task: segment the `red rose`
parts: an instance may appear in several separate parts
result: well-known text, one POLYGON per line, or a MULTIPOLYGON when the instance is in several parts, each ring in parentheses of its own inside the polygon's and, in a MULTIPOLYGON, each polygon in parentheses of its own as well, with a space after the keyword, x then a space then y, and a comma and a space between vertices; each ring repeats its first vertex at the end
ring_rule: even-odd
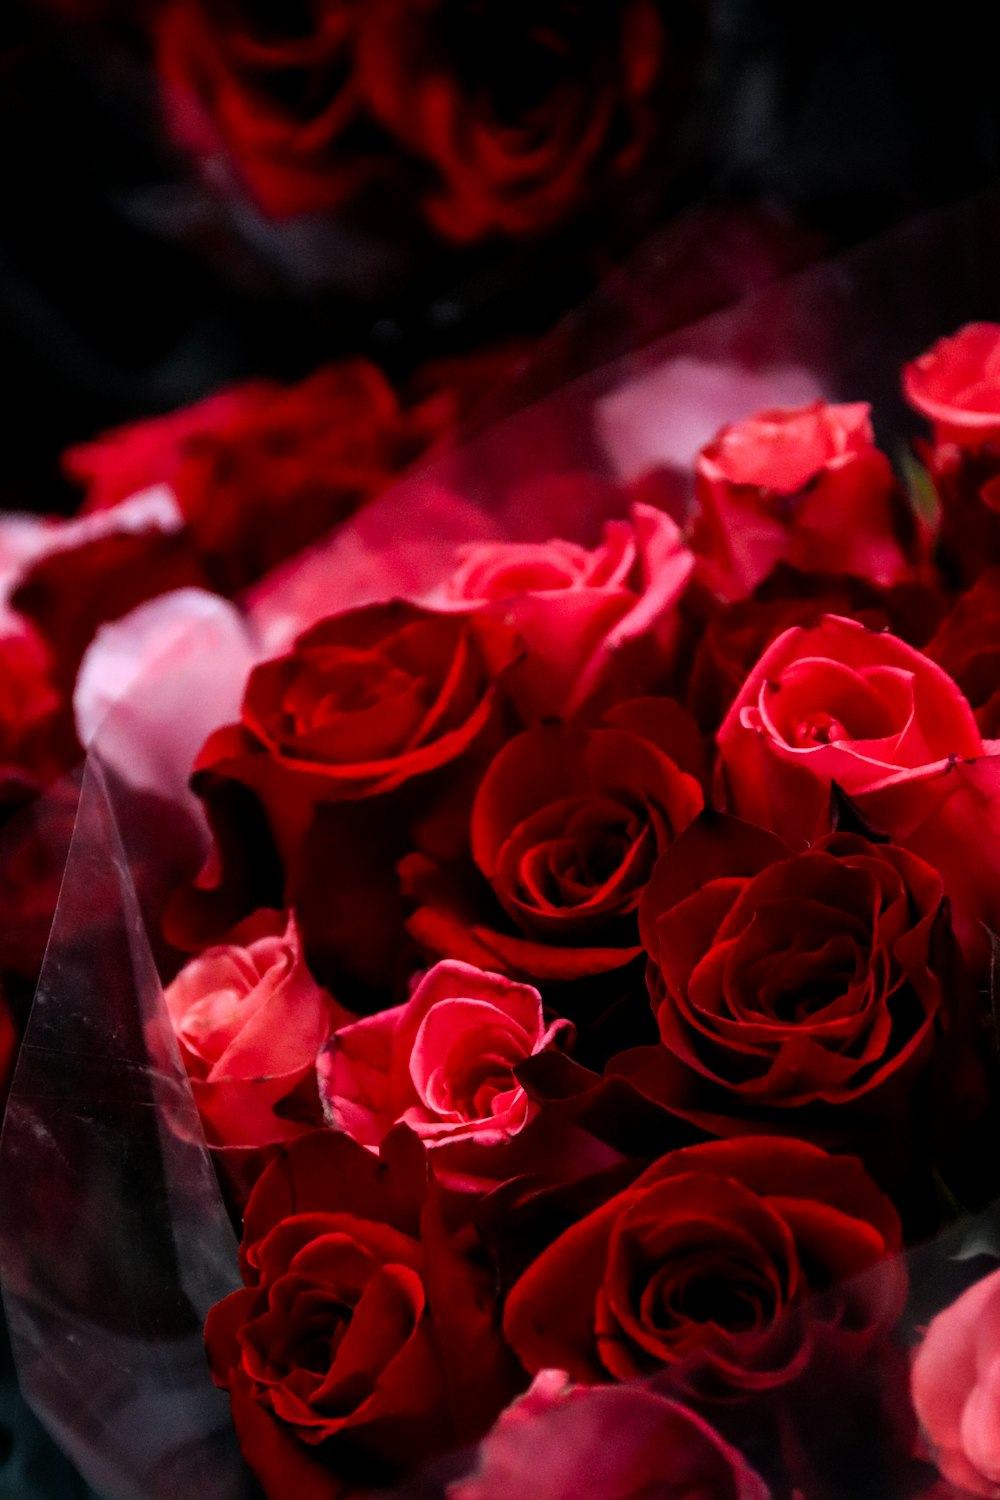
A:
POLYGON ((872 824, 938 868, 954 904, 956 928, 964 943, 981 952, 982 938, 976 919, 990 920, 997 907, 997 879, 989 821, 1000 781, 1000 760, 983 741, 968 703, 952 679, 927 657, 886 632, 878 635, 853 621, 829 615, 812 627, 790 629, 769 647, 750 674, 719 732, 718 741, 727 806, 736 815, 775 831, 796 848, 810 842, 827 824, 831 784, 837 782, 872 824))
POLYGON ((0 604, 0 818, 17 808, 68 765, 75 738, 66 715, 66 703, 52 679, 53 660, 45 644, 31 624, 0 604))
POLYGON ((676 608, 694 563, 675 522, 663 512, 638 502, 631 507, 631 519, 606 522, 603 542, 593 550, 559 539, 543 543, 482 543, 466 548, 459 567, 433 599, 437 607, 466 610, 477 607, 485 615, 504 619, 516 628, 526 647, 526 657, 512 675, 510 688, 525 719, 571 715, 600 693, 612 676, 621 696, 633 696, 650 687, 665 667, 676 630, 676 608))
POLYGON ((199 161, 216 188, 227 155, 264 211, 279 217, 335 207, 354 191, 368 173, 370 157, 354 138, 359 101, 352 63, 355 27, 363 7, 354 0, 312 0, 292 12, 230 0, 168 0, 156 18, 156 60, 167 124, 172 136, 199 161))
POLYGON ((940 552, 945 566, 963 583, 975 578, 984 568, 1000 561, 1000 330, 1000 325, 976 322, 941 340, 903 370, 903 388, 909 403, 933 422, 934 442, 922 449, 940 502, 940 552))
POLYGON ((272 1500, 333 1500, 387 1483, 455 1442, 477 1439, 514 1392, 504 1350, 494 1329, 488 1288, 464 1244, 445 1233, 434 1193, 428 1193, 420 1148, 412 1137, 396 1142, 393 1154, 380 1162, 347 1137, 322 1130, 291 1143, 260 1177, 247 1205, 241 1253, 245 1285, 211 1309, 204 1333, 214 1380, 230 1394, 234 1422, 245 1458, 272 1500))
POLYGON ((714 734, 743 685, 752 666, 771 642, 793 625, 813 625, 826 613, 854 618, 874 630, 890 629, 909 643, 924 649, 946 607, 942 593, 922 584, 901 584, 885 590, 857 577, 840 577, 803 573, 782 563, 748 597, 725 603, 709 600, 704 590, 690 590, 685 603, 690 606, 686 632, 694 644, 686 701, 703 729, 714 734))
POLYGON ((226 944, 211 948, 191 960, 168 986, 164 997, 210 1145, 253 1149, 282 1142, 319 1124, 315 1068, 317 1056, 332 1028, 352 1019, 313 979, 305 964, 294 919, 273 911, 261 911, 244 921, 226 944))
POLYGON ((218 850, 193 890, 178 894, 168 921, 172 941, 198 948, 257 905, 273 904, 273 890, 298 916, 309 961, 355 1009, 370 1006, 340 984, 349 972, 368 990, 389 984, 401 953, 402 915, 395 866, 407 847, 411 823, 432 818, 436 801, 474 773, 473 756, 491 751, 497 727, 497 679, 513 656, 514 641, 504 626, 465 615, 436 613, 404 602, 367 606, 331 617, 301 636, 287 655, 254 668, 247 683, 241 721, 210 735, 196 762, 192 785, 204 796, 218 850))
POLYGON ((703 799, 699 783, 676 763, 683 758, 682 711, 668 701, 638 700, 606 715, 605 727, 575 730, 546 724, 521 734, 500 751, 481 780, 471 816, 471 851, 478 874, 413 855, 401 867, 405 890, 421 904, 408 924, 415 937, 433 952, 457 954, 540 980, 570 980, 620 969, 640 953, 636 914, 639 900, 658 855, 700 810, 703 799))
POLYGON ((970 323, 952 335, 942 339, 903 369, 903 388, 909 403, 933 422, 937 438, 973 448, 1000 437, 1000 325, 989 323, 970 323))
POLYGON ((429 202, 429 213, 441 233, 464 242, 496 231, 517 235, 548 229, 585 205, 601 179, 634 171, 652 144, 656 125, 653 93, 673 82, 688 39, 682 32, 699 28, 698 6, 676 6, 679 42, 668 37, 660 7, 645 0, 547 8, 545 16, 497 3, 447 5, 438 0, 416 7, 404 0, 372 0, 361 11, 358 51, 359 80, 369 108, 406 148, 425 158, 439 174, 440 186, 429 202))
MULTIPOLYGON (((961 997, 937 939, 943 893, 939 873, 909 852, 844 832, 827 835, 806 852, 794 853, 778 837, 737 820, 706 813, 663 854, 640 903, 640 929, 649 958, 648 981, 662 1044, 625 1053, 610 1066, 642 1090, 716 1134, 763 1128, 787 1132, 876 1160, 887 1155, 909 1161, 916 1138, 935 1126, 914 1116, 914 1093, 936 1047, 955 1031, 961 997)), ((948 1072, 953 1114, 967 1094, 967 1077, 952 1057, 948 1072)))
POLYGON ((506 1301, 505 1335, 529 1372, 556 1365, 578 1381, 625 1380, 697 1360, 697 1377, 730 1394, 784 1385, 801 1373, 824 1338, 860 1358, 875 1334, 898 1317, 905 1292, 905 1272, 897 1262, 887 1261, 879 1276, 860 1287, 831 1291, 901 1247, 897 1212, 852 1157, 834 1157, 798 1141, 749 1136, 738 1141, 713 1142, 670 1152, 619 1193, 559 1236, 516 1282, 506 1301), (787 1309, 805 1307, 803 1319, 781 1319, 787 1309), (810 1317, 808 1298, 826 1292, 810 1317))
POLYGON ((979 1280, 932 1320, 913 1360, 912 1393, 915 1410, 933 1447, 941 1474, 964 1493, 994 1498, 1000 1481, 1000 1270, 979 1280))
POLYGON ((575 1387, 562 1371, 545 1370, 537 1376, 530 1390, 503 1413, 482 1444, 475 1473, 448 1487, 448 1500, 579 1500, 690 1500, 697 1495, 715 1500, 769 1500, 769 1489, 739 1454, 697 1415, 654 1391, 638 1386, 575 1387))
POLYGON ((982 576, 970 591, 960 596, 926 648, 927 655, 945 669, 956 682, 970 703, 982 735, 990 739, 1000 738, 1000 569, 993 569, 982 576))
POLYGON ((62 461, 69 475, 87 486, 86 509, 110 507, 153 483, 170 485, 213 586, 232 594, 318 538, 384 488, 437 432, 436 422, 448 414, 427 409, 404 412, 387 381, 373 364, 355 359, 324 367, 299 383, 285 387, 264 379, 247 383, 170 414, 125 426, 67 451, 62 461))
POLYGON ((897 581, 910 570, 902 547, 907 515, 887 458, 875 447, 868 404, 834 405, 818 402, 803 408, 765 411, 723 428, 698 456, 696 474, 697 515, 692 542, 704 580, 726 598, 740 598, 751 592, 782 560, 806 572, 855 574, 883 587, 897 581))
POLYGON ((487 1149, 505 1144, 521 1132, 537 1110, 513 1073, 518 1064, 552 1046, 570 1027, 565 1020, 546 1026, 538 990, 456 961, 443 961, 425 975, 406 1004, 341 1027, 331 1039, 319 1062, 320 1086, 329 1123, 373 1151, 397 1122, 408 1125, 430 1150, 460 1143, 487 1149))

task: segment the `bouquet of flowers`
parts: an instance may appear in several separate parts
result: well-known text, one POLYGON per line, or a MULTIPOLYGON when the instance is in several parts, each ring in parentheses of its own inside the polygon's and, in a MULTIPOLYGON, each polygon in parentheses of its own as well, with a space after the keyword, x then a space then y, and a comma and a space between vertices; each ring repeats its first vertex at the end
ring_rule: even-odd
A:
MULTIPOLYGON (((340 1500, 383 1493, 465 1500, 610 1500, 995 1494, 1000 1483, 1000 1246, 995 1218, 998 1064, 994 972, 999 923, 1000 324, 967 320, 955 239, 981 250, 994 219, 977 210, 781 287, 578 382, 392 485, 301 557, 249 554, 187 523, 215 579, 238 603, 186 583, 94 633, 74 673, 75 731, 92 748, 67 820, 73 837, 2 1139, 0 1241, 8 1313, 24 1388, 94 1484, 119 1495, 243 1494, 249 1468, 270 1500, 340 1500), (904 253, 924 311, 883 317, 883 345, 860 333, 904 253), (920 435, 888 456, 872 425, 901 431, 898 381, 920 435)), ((87 527, 134 506, 128 442, 71 457, 94 487, 87 527)), ((162 459, 139 453, 141 480, 197 495, 198 426, 162 459)), ((257 450, 251 415, 224 473, 257 450)))

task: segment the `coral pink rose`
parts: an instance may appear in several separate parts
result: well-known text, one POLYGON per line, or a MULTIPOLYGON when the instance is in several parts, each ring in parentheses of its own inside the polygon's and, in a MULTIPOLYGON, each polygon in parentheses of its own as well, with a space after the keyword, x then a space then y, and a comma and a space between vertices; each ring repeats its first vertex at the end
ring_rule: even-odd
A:
POLYGON ((725 1443, 705 1421, 677 1403, 645 1387, 575 1387, 563 1371, 549 1369, 538 1373, 529 1391, 509 1406, 482 1444, 475 1473, 449 1487, 447 1500, 512 1500, 529 1495, 536 1500, 634 1500, 690 1500, 694 1496, 711 1496, 715 1500, 768 1500, 769 1489, 738 1452, 725 1443))
POLYGON ((630 519, 607 522, 602 543, 592 550, 559 538, 543 543, 482 543, 466 548, 458 569, 433 599, 436 607, 466 610, 477 606, 512 623, 522 639, 528 654, 510 683, 519 707, 529 718, 572 714, 597 693, 614 662, 616 682, 625 672, 637 676, 619 696, 635 696, 664 660, 674 633, 675 609, 695 562, 674 520, 654 507, 637 503, 631 507, 630 519))
POLYGON ((718 733, 722 778, 728 810, 777 833, 799 848, 827 829, 831 785, 836 782, 874 826, 939 869, 954 906, 956 929, 965 946, 981 949, 980 920, 996 925, 998 872, 995 864, 1000 803, 1000 760, 997 742, 983 741, 970 706, 954 681, 928 657, 888 633, 875 633, 855 621, 827 615, 812 627, 793 627, 773 642, 753 668, 718 733))
POLYGON ((374 1151, 395 1123, 404 1122, 431 1148, 465 1141, 489 1148, 507 1142, 522 1130, 536 1110, 514 1073, 517 1064, 551 1046, 571 1028, 565 1020, 546 1025, 538 990, 464 963, 446 960, 437 964, 423 978, 406 1004, 347 1025, 334 1035, 319 1063, 321 1090, 329 1122, 374 1151))
POLYGON ((259 911, 233 931, 231 942, 208 949, 188 963, 165 990, 166 1004, 210 1145, 251 1149, 283 1142, 319 1124, 314 1062, 331 1028, 351 1018, 312 978, 303 960, 294 919, 272 911, 259 911))
POLYGON ((700 509, 692 540, 706 581, 726 598, 740 598, 751 592, 782 560, 804 571, 854 574, 885 586, 905 575, 909 568, 901 545, 907 517, 887 458, 875 447, 868 404, 833 405, 817 402, 800 408, 764 411, 723 428, 697 458, 696 491, 700 509))
POLYGON ((995 1497, 1000 1491, 1000 1269, 975 1284, 934 1318, 915 1356, 912 1373, 912 1395, 916 1412, 935 1450, 938 1466, 947 1480, 976 1496, 995 1497))

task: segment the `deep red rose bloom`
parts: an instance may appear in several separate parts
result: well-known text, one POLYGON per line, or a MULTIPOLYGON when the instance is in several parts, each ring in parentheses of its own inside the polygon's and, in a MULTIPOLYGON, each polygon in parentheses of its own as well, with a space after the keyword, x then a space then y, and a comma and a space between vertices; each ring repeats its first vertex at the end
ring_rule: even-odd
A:
MULTIPOLYGON (((644 1091, 715 1133, 728 1134, 767 1127, 854 1151, 874 1163, 885 1157, 910 1162, 916 1139, 930 1138, 935 1122, 914 1117, 916 1090, 938 1045, 956 1031, 961 997, 938 934, 944 888, 937 871, 909 852, 846 832, 828 835, 803 853, 794 853, 778 837, 735 819, 705 813, 662 855, 640 905, 640 930, 650 959, 647 977, 662 1044, 625 1053, 610 1066, 644 1091)), ((949 1079, 956 1107, 963 1099, 965 1076, 950 1053, 949 1079)))
POLYGON ((1000 324, 974 323, 941 340, 903 370, 903 388, 908 401, 933 423, 933 443, 920 446, 940 501, 940 550, 943 566, 961 582, 967 583, 1000 558, 1000 324))
POLYGON ((812 627, 790 629, 770 646, 752 670, 718 734, 725 802, 730 811, 777 833, 798 849, 826 828, 833 781, 857 802, 865 819, 938 869, 954 907, 956 931, 970 951, 980 955, 983 941, 979 920, 996 922, 998 877, 995 834, 990 831, 1000 785, 1000 761, 993 742, 983 742, 970 706, 953 680, 936 663, 888 633, 878 634, 853 621, 829 615, 812 627))
POLYGON ((986 739, 1000 738, 1000 569, 993 569, 981 577, 970 591, 960 596, 926 648, 927 655, 942 666, 957 683, 973 708, 980 731, 986 739))
POLYGON ((901 1248, 898 1214, 853 1157, 834 1157, 798 1141, 750 1137, 675 1150, 651 1166, 634 1183, 559 1236, 516 1282, 506 1301, 505 1335, 529 1372, 555 1365, 582 1382, 629 1379, 694 1361, 700 1381, 729 1394, 785 1385, 801 1374, 824 1339, 860 1358, 876 1334, 897 1318, 905 1292, 905 1271, 891 1259, 865 1287, 830 1291, 901 1248), (814 1315, 782 1320, 783 1314, 826 1292, 814 1315))
MULTIPOLYGON (((675 42, 668 34, 660 7, 648 0, 600 1, 585 7, 566 4, 443 3, 437 0, 416 7, 405 0, 372 0, 361 8, 358 54, 359 81, 369 108, 398 141, 430 162, 441 182, 428 204, 435 226, 448 237, 465 242, 495 231, 518 236, 548 229, 585 204, 599 178, 631 172, 643 159, 655 134, 654 92, 676 84, 675 42)), ((699 16, 697 7, 677 6, 682 25, 699 16)))
POLYGON ((62 461, 70 476, 87 486, 86 510, 109 508, 154 483, 170 485, 211 582, 225 593, 234 593, 313 541, 378 493, 431 440, 451 413, 426 406, 406 411, 377 367, 360 359, 324 367, 299 383, 286 387, 267 380, 249 382, 167 415, 128 425, 69 450, 62 461))
POLYGON ((220 156, 232 163, 264 211, 278 217, 338 206, 366 177, 369 163, 353 137, 360 104, 352 57, 357 20, 364 8, 357 0, 305 0, 301 3, 261 6, 242 0, 168 0, 156 18, 156 58, 167 125, 176 141, 195 156, 206 175, 217 183, 220 156))
POLYGON ((32 794, 64 769, 68 758, 63 752, 74 743, 72 728, 65 724, 66 703, 52 679, 53 661, 45 643, 29 622, 0 606, 0 818, 30 798, 32 794))
POLYGON ((699 507, 692 539, 704 581, 726 598, 740 598, 751 592, 782 560, 806 572, 855 574, 881 586, 895 583, 909 571, 903 545, 908 517, 887 458, 875 447, 868 404, 834 405, 818 402, 802 408, 764 411, 722 429, 697 457, 696 494, 699 507))
POLYGON ((477 905, 476 876, 444 869, 416 854, 402 868, 405 889, 422 904, 408 925, 420 942, 438 954, 454 954, 540 980, 572 980, 621 968, 640 953, 636 916, 639 900, 658 855, 699 810, 703 800, 700 785, 670 754, 681 711, 667 701, 639 700, 607 715, 606 727, 574 730, 546 724, 521 734, 500 751, 483 777, 471 813, 471 852, 479 878, 494 901, 477 905))
POLYGON ((244 1455, 272 1500, 326 1500, 380 1485, 418 1466, 436 1451, 478 1437, 513 1393, 503 1348, 493 1326, 489 1291, 461 1244, 445 1232, 435 1198, 427 1193, 422 1151, 412 1137, 396 1143, 395 1155, 380 1162, 346 1136, 323 1131, 293 1141, 259 1178, 246 1209, 241 1255, 245 1285, 211 1309, 204 1333, 214 1380, 230 1394, 234 1421, 244 1455))
POLYGON ((529 1390, 504 1412, 482 1445, 474 1474, 449 1487, 448 1500, 593 1500, 683 1500, 712 1496, 712 1500, 769 1500, 769 1489, 739 1454, 720 1438, 700 1417, 662 1395, 641 1386, 574 1387, 560 1370, 542 1371, 529 1390))
POLYGON ((164 998, 210 1145, 255 1149, 284 1141, 320 1123, 315 1069, 316 1059, 332 1028, 347 1023, 352 1017, 315 983, 305 964, 294 919, 280 912, 262 911, 249 918, 230 935, 230 942, 208 949, 190 961, 166 988, 164 998), (303 1096, 296 1109, 296 1092, 303 1096))
POLYGON ((956 1301, 935 1316, 915 1354, 912 1373, 912 1394, 915 1410, 934 1449, 941 1474, 964 1493, 985 1498, 996 1496, 1000 1477, 1000 1271, 996 1271, 970 1286, 956 1301))

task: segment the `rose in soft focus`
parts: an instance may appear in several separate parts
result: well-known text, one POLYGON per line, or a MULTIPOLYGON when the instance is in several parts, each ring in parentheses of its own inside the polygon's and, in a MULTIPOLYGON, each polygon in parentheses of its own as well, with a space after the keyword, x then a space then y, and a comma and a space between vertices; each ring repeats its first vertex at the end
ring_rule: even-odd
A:
POLYGON ((454 240, 471 241, 490 233, 531 234, 550 228, 592 202, 595 191, 640 167, 657 134, 657 105, 661 118, 676 107, 702 18, 698 5, 677 4, 666 9, 650 0, 600 1, 587 7, 549 6, 544 13, 491 1, 485 5, 432 3, 417 7, 400 0, 373 0, 362 8, 358 52, 359 81, 369 108, 394 137, 429 162, 438 180, 427 207, 437 229, 454 240))
MULTIPOLYGON (((627 1052, 610 1065, 642 1090, 716 1133, 765 1127, 813 1138, 872 1160, 893 1155, 908 1164, 913 1139, 929 1132, 930 1122, 913 1116, 918 1087, 943 1036, 956 1034, 962 994, 939 939, 943 890, 937 871, 909 852, 846 832, 829 834, 804 852, 794 853, 780 838, 738 820, 709 812, 698 819, 662 856, 640 903, 640 929, 649 960, 648 983, 662 1043, 627 1052)), ((968 1074, 978 1079, 974 1053, 966 1068, 949 1052, 950 1117, 969 1096, 968 1074)))
POLYGON ((966 1290, 957 1300, 934 1317, 916 1351, 912 1371, 912 1397, 916 1413, 934 1449, 942 1476, 965 1492, 982 1497, 994 1497, 1000 1488, 1000 1271, 995 1271, 966 1290))
POLYGON ((910 404, 933 424, 933 442, 917 446, 928 467, 940 504, 940 553, 943 566, 961 583, 967 583, 1000 559, 1000 324, 972 323, 941 340, 903 369, 903 390, 910 404))
POLYGON ((62 461, 68 474, 86 487, 86 510, 115 506, 135 492, 157 482, 171 486, 212 585, 232 594, 315 540, 378 493, 436 436, 447 413, 430 405, 405 411, 382 373, 369 362, 358 359, 325 366, 297 384, 286 386, 267 380, 252 381, 175 412, 120 428, 67 451, 62 461))
POLYGON ((539 981, 572 980, 621 968, 639 955, 637 905, 658 855, 701 809, 703 798, 699 782, 685 769, 694 727, 669 700, 634 700, 605 715, 604 727, 574 730, 549 723, 524 732, 501 749, 481 779, 472 809, 470 833, 471 864, 436 862, 417 852, 400 867, 405 891, 418 905, 407 926, 430 952, 463 955, 539 981))
POLYGON ((371 153, 357 133, 358 92, 352 72, 355 25, 363 7, 353 0, 315 0, 293 9, 257 6, 240 0, 168 0, 155 17, 156 63, 167 129, 180 146, 192 154, 212 187, 228 186, 232 165, 265 212, 278 217, 337 207, 364 182, 371 168, 371 153))
POLYGON ((512 676, 510 688, 525 718, 571 715, 613 683, 618 697, 633 696, 649 687, 665 669, 676 632, 676 609, 694 563, 675 522, 663 512, 638 502, 632 506, 630 519, 607 522, 602 543, 592 550, 558 538, 546 543, 482 543, 467 548, 455 573, 432 598, 436 607, 477 611, 487 616, 504 619, 517 629, 527 654, 512 676))
POLYGON ((984 943, 979 921, 995 921, 997 880, 991 820, 996 814, 1000 764, 992 743, 983 741, 970 706, 953 680, 925 655, 887 633, 876 633, 851 620, 829 615, 812 627, 793 627, 773 642, 753 668, 718 734, 721 775, 728 810, 775 832, 799 849, 828 827, 831 787, 835 782, 859 807, 871 824, 939 869, 953 903, 956 930, 969 951, 980 957, 984 943))
POLYGON ((747 596, 782 561, 806 572, 853 574, 885 587, 906 576, 909 570, 905 549, 908 516, 887 458, 875 446, 868 404, 833 405, 819 402, 801 408, 764 411, 723 428, 698 456, 696 472, 697 515, 691 540, 705 581, 726 599, 747 596))
POLYGON ((422 978, 407 1003, 337 1029, 319 1060, 320 1088, 329 1124, 374 1151, 396 1123, 404 1123, 431 1149, 462 1143, 487 1149, 505 1144, 521 1132, 536 1110, 513 1070, 526 1059, 554 1045, 571 1030, 567 1021, 545 1022, 538 990, 457 961, 442 961, 422 978))
POLYGON ((426 1178, 422 1147, 407 1132, 380 1161, 346 1136, 320 1130, 291 1143, 259 1178, 246 1208, 241 1254, 244 1285, 210 1310, 204 1333, 214 1380, 229 1393, 241 1450, 272 1500, 319 1500, 390 1482, 457 1442, 477 1440, 517 1390, 493 1321, 491 1292, 466 1240, 447 1232, 426 1178))
POLYGON ((727 1396, 783 1386, 801 1375, 820 1346, 857 1358, 899 1314, 905 1292, 905 1273, 895 1261, 878 1262, 901 1247, 897 1211, 853 1157, 835 1157, 802 1142, 760 1136, 694 1146, 667 1153, 626 1188, 564 1231, 515 1283, 505 1304, 505 1335, 530 1373, 555 1365, 579 1381, 626 1380, 685 1365, 682 1378, 727 1396), (860 1286, 830 1291, 863 1272, 871 1273, 860 1286))
POLYGON ((954 334, 942 339, 904 368, 903 385, 908 401, 933 422, 937 438, 973 448, 1000 438, 1000 325, 983 322, 967 324, 954 334))
POLYGON ((713 1500, 768 1500, 769 1489, 738 1452, 725 1443, 704 1420, 674 1401, 644 1387, 575 1387, 561 1370, 541 1370, 529 1390, 504 1412, 481 1446, 474 1472, 448 1487, 448 1500, 510 1500, 530 1496, 532 1500, 659 1500, 690 1500, 694 1496, 711 1496, 713 1500))
POLYGON ((53 661, 46 644, 30 622, 0 605, 0 818, 15 810, 69 764, 75 740, 71 722, 67 721, 66 702, 52 678, 53 661))
POLYGON ((256 1148, 283 1142, 321 1123, 315 1073, 316 1058, 331 1029, 352 1019, 313 979, 304 961, 294 918, 280 912, 264 911, 252 915, 232 933, 230 942, 209 949, 190 960, 166 988, 164 998, 209 1143, 215 1147, 256 1148))
POLYGON ((971 589, 957 598, 950 612, 926 647, 928 656, 942 666, 956 682, 973 708, 978 726, 985 739, 1000 738, 1000 569, 992 569, 981 577, 971 589))

